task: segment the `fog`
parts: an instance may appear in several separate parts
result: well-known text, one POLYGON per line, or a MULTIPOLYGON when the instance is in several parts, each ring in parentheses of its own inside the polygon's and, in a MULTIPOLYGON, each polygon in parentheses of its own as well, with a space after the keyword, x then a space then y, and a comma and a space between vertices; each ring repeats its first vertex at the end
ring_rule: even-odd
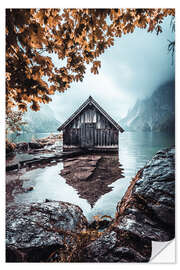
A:
POLYGON ((133 34, 128 34, 120 38, 115 40, 115 45, 105 51, 105 52, 100 58, 102 66, 98 75, 90 74, 89 67, 83 81, 84 82, 72 83, 70 88, 64 93, 57 93, 52 97, 53 101, 49 105, 53 110, 57 119, 61 122, 65 121, 90 95, 117 121, 126 115, 128 111, 135 103, 137 99, 142 99, 151 95, 156 88, 163 83, 169 80, 173 80, 175 75, 174 64, 172 66, 172 58, 171 53, 168 52, 168 40, 174 40, 174 34, 171 30, 170 25, 171 18, 169 17, 164 20, 162 26, 163 32, 158 35, 155 33, 147 33, 147 29, 136 29, 133 34))

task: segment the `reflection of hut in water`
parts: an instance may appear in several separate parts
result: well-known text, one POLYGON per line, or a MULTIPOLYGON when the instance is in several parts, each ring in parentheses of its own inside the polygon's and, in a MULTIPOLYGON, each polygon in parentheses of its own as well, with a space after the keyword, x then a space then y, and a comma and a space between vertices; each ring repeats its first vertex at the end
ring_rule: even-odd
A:
POLYGON ((61 170, 60 174, 66 179, 66 183, 70 185, 77 190, 80 197, 87 200, 92 208, 96 201, 103 195, 111 191, 113 187, 109 187, 110 184, 123 177, 119 162, 118 155, 105 155, 91 155, 81 156, 76 158, 66 159, 63 163, 64 167, 65 168, 61 170))

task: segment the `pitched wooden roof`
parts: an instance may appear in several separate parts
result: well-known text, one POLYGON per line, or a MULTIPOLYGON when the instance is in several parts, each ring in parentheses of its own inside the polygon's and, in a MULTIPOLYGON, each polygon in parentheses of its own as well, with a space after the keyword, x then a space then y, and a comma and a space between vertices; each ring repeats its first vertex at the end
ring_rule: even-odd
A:
POLYGON ((123 132, 124 132, 123 128, 114 120, 113 120, 105 110, 90 96, 89 97, 75 112, 58 128, 58 132, 59 131, 63 130, 66 126, 78 116, 82 111, 83 110, 90 104, 94 105, 94 106, 108 121, 117 129, 122 133, 123 132))

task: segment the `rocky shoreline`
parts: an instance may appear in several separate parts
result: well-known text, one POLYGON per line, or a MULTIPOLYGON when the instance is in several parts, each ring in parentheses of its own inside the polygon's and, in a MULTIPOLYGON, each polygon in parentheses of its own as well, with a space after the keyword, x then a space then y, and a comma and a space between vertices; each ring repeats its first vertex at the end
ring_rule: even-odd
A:
MULTIPOLYGON (((8 141, 6 141, 6 153, 7 157, 11 156, 16 153, 20 153, 22 152, 26 153, 27 152, 31 154, 36 153, 36 149, 39 153, 39 151, 46 151, 46 153, 49 149, 46 148, 49 146, 53 146, 58 140, 62 140, 62 135, 60 134, 56 135, 52 134, 45 138, 39 139, 33 140, 35 141, 27 142, 11 143, 8 141)), ((55 148, 51 149, 52 150, 55 148)))
POLYGON ((151 241, 168 241, 173 239, 175 235, 175 148, 161 150, 151 159, 144 168, 140 170, 131 182, 129 187, 122 200, 118 203, 117 208, 116 217, 113 224, 110 227, 101 237, 86 247, 84 254, 84 261, 103 262, 148 262, 151 256, 151 241), (104 248, 105 242, 106 244, 106 248, 104 248))
POLYGON ((122 200, 118 203, 117 208, 116 215, 113 221, 106 223, 103 230, 99 230, 98 223, 93 225, 88 223, 81 209, 73 204, 56 201, 47 201, 42 203, 16 204, 7 205, 6 214, 6 262, 35 262, 58 261, 85 262, 148 262, 151 256, 152 241, 168 241, 174 238, 175 234, 175 148, 170 148, 159 151, 137 174, 132 180, 122 200))

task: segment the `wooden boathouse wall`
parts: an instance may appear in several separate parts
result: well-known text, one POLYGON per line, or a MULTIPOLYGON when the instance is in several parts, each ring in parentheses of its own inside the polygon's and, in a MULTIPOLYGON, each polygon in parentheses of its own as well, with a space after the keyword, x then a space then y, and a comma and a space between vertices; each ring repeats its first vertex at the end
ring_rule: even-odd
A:
POLYGON ((118 146, 118 130, 113 127, 105 118, 105 117, 100 114, 95 108, 86 108, 82 113, 67 126, 63 133, 63 146, 64 148, 68 148, 68 146, 75 148, 79 147, 79 146, 83 148, 89 147, 93 147, 100 148, 108 146, 109 147, 117 148, 118 146))
MULTIPOLYGON (((63 150, 65 151, 78 149, 99 150, 114 151, 118 151, 119 128, 114 124, 114 119, 113 121, 110 117, 110 121, 106 116, 105 111, 101 107, 93 106, 96 105, 95 101, 90 97, 83 109, 79 111, 74 118, 70 119, 70 120, 63 128, 63 124, 58 130, 63 130, 63 150)), ((123 130, 120 126, 121 132, 123 132, 123 130)))

